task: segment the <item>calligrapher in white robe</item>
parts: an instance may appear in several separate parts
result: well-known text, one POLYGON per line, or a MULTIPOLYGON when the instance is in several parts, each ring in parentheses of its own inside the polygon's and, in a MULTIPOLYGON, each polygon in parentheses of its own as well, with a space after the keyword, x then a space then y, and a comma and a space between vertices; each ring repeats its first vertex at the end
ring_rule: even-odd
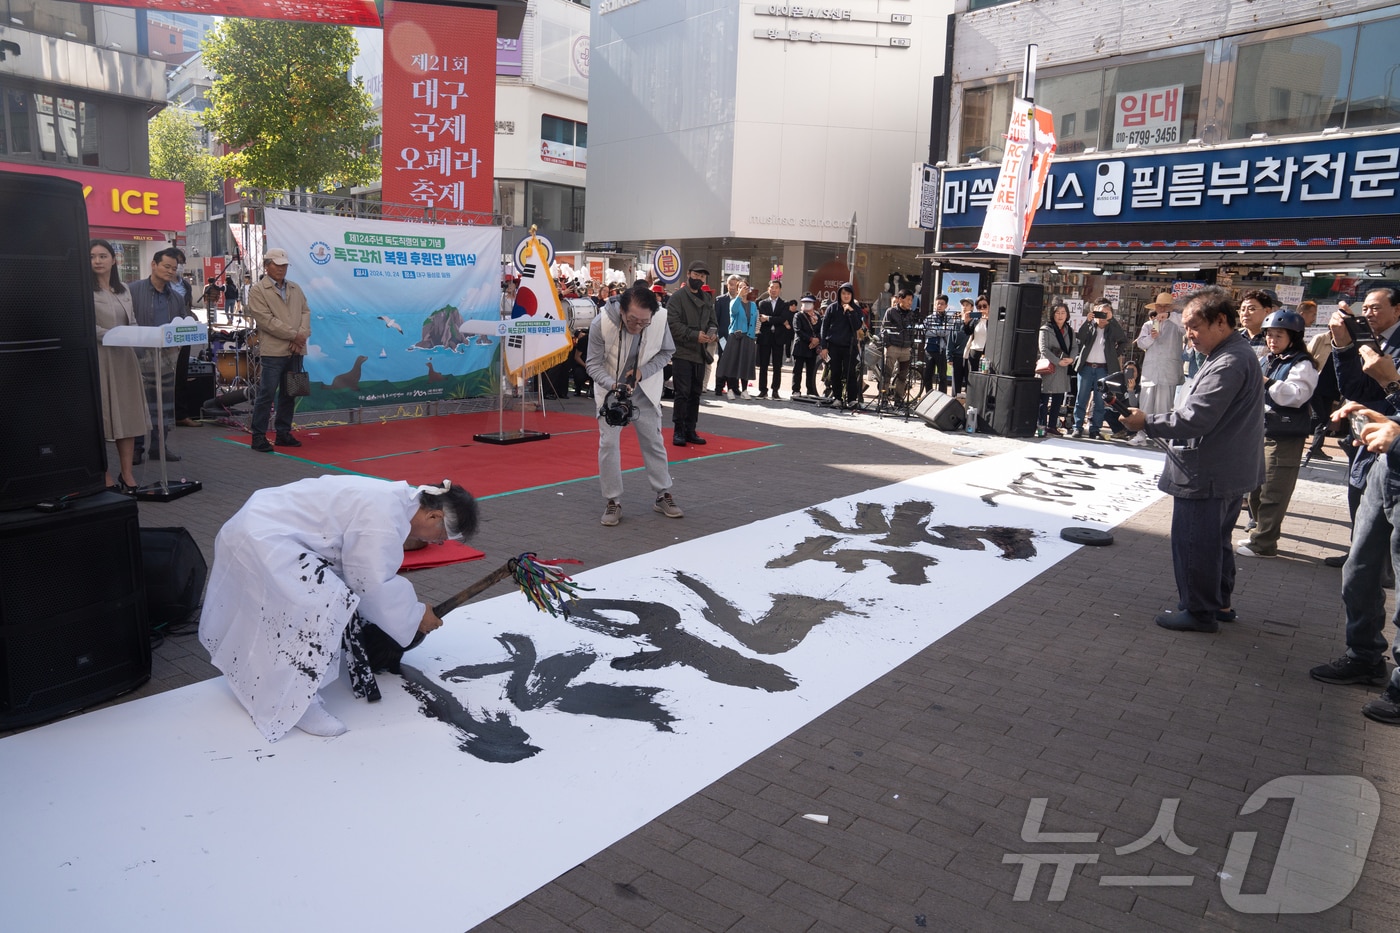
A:
POLYGON ((409 581, 398 575, 411 520, 419 508, 419 487, 363 477, 325 476, 258 491, 222 528, 215 541, 215 556, 200 622, 200 639, 261 732, 273 742, 295 726, 321 688, 338 677, 342 637, 354 611, 406 647, 417 632, 425 610, 409 581))

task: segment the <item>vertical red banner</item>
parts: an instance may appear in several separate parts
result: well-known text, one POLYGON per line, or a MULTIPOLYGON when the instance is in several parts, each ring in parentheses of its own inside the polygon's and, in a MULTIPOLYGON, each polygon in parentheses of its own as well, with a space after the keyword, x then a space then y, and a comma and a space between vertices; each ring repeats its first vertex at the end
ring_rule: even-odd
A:
POLYGON ((495 11, 405 2, 388 2, 384 12, 384 82, 382 120, 383 202, 434 208, 437 216, 489 224, 493 198, 496 47, 496 15, 495 11))

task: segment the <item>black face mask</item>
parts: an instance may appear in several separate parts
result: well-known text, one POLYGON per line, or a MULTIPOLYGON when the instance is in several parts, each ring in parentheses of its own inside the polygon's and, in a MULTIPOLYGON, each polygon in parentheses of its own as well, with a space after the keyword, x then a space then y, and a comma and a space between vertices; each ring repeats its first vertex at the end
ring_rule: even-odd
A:
POLYGON ((700 292, 705 282, 701 279, 695 278, 688 278, 688 285, 693 292, 700 292))

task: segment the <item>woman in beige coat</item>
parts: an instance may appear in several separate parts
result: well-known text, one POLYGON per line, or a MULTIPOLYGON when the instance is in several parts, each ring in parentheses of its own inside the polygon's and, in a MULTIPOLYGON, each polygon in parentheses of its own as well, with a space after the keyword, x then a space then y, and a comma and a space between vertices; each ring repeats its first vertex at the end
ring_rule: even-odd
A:
POLYGON ((127 346, 104 346, 101 340, 113 327, 136 324, 129 292, 121 282, 116 266, 115 251, 109 242, 94 238, 90 243, 90 260, 94 283, 94 301, 104 435, 106 440, 115 442, 120 468, 117 484, 107 483, 122 492, 131 492, 137 484, 133 471, 134 438, 147 434, 150 425, 138 361, 134 348, 127 346))

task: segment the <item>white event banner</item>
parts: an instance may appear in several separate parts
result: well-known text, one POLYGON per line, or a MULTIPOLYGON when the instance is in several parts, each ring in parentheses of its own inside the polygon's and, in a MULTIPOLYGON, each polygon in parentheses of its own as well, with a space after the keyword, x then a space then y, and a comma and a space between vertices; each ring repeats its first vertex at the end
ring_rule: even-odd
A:
POLYGON ((1113 527, 1158 499, 1159 454, 1047 442, 764 520, 587 571, 571 619, 550 617, 513 594, 462 607, 405 660, 403 676, 379 675, 383 701, 354 700, 342 678, 327 689, 327 705, 350 729, 333 740, 295 732, 268 744, 220 678, 105 709, 0 740, 1 801, 0 894, 7 929, 35 933, 122 928, 148 931, 345 930, 387 929, 450 933, 468 930, 656 817, 826 711, 1057 564, 1077 548, 1058 536, 1063 526, 1113 527))
POLYGON ((1013 103, 1003 160, 992 199, 987 208, 979 240, 979 249, 1018 257, 1022 255, 1056 147, 1053 116, 1050 111, 1037 107, 1031 102, 1017 98, 1013 103))

